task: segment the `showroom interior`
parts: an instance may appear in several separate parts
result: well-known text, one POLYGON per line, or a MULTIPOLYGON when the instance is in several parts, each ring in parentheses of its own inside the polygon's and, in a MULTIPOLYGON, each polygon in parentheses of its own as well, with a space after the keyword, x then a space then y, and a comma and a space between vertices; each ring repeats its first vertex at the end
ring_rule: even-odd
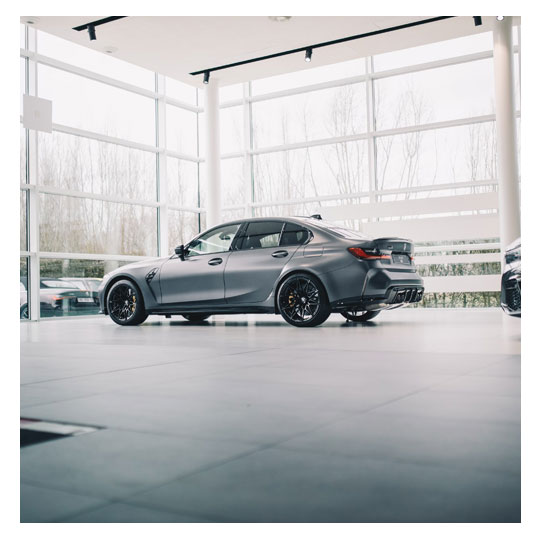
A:
POLYGON ((521 319, 501 308, 501 278, 508 260, 505 250, 520 239, 521 19, 513 16, 154 17, 146 16, 24 16, 20 18, 20 158, 21 522, 152 522, 156 523, 261 522, 521 522, 521 319), (375 319, 356 323, 336 312, 315 329, 290 326, 276 313, 215 314, 201 321, 151 314, 141 326, 119 326, 101 312, 98 291, 105 278, 125 265, 175 256, 175 249, 220 223, 253 218, 295 218, 322 221, 372 237, 409 239, 414 245, 414 264, 425 288, 419 301, 383 311, 375 319))

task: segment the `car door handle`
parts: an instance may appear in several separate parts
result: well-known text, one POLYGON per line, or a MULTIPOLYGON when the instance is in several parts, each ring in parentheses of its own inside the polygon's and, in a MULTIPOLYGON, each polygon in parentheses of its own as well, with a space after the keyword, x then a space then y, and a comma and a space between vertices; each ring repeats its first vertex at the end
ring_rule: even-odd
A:
POLYGON ((282 258, 288 256, 288 252, 285 250, 280 250, 273 253, 272 252, 272 257, 277 258, 282 258))
POLYGON ((220 258, 214 258, 208 261, 209 266, 210 265, 215 266, 220 264, 224 261, 220 258))

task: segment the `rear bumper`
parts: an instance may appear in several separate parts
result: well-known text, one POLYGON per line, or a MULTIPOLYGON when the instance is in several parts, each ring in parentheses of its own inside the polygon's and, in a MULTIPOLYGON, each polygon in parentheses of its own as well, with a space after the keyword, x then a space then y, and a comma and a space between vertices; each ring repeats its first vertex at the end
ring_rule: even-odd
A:
POLYGON ((502 277, 501 288, 501 308, 508 314, 514 316, 521 316, 521 268, 512 268, 504 273, 502 277))
POLYGON ((391 309, 405 304, 421 302, 424 292, 424 284, 422 278, 414 271, 393 271, 382 268, 372 268, 367 273, 361 293, 356 295, 337 300, 331 303, 332 309, 338 311, 343 308, 354 307, 370 310, 391 309))

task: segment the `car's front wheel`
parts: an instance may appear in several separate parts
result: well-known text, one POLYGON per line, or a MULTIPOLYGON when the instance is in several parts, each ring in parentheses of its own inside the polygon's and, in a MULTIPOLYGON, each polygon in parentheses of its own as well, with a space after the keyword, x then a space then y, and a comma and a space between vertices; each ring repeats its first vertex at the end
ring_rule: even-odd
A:
POLYGON ((291 276, 284 280, 278 290, 278 308, 280 313, 285 321, 290 324, 299 327, 313 327, 321 324, 326 321, 330 314, 331 310, 324 287, 319 279, 309 274, 299 273, 291 276))
POLYGON ((148 315, 145 310, 143 297, 138 287, 131 280, 123 279, 113 284, 107 295, 107 308, 110 318, 116 323, 123 326, 140 324, 145 321, 148 315))
POLYGON ((365 322, 370 320, 377 316, 380 312, 380 310, 371 311, 352 310, 348 311, 342 312, 343 317, 353 322, 365 322))
POLYGON ((211 316, 211 314, 199 313, 194 313, 190 314, 185 314, 181 315, 190 322, 201 322, 207 319, 211 316))

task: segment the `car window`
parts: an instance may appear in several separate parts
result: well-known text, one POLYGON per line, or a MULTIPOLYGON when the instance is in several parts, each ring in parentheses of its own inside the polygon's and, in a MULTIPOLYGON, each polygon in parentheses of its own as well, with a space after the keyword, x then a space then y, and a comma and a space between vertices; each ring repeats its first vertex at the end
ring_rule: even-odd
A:
POLYGON ((237 247, 238 250, 250 250, 260 248, 269 248, 278 247, 283 226, 283 222, 277 221, 257 221, 249 223, 238 242, 237 247))
POLYGON ((305 244, 309 239, 311 235, 310 231, 306 229, 300 225, 295 223, 287 222, 283 231, 281 238, 280 246, 292 246, 305 244))
POLYGON ((90 290, 95 291, 97 291, 100 285, 101 281, 102 280, 96 279, 91 279, 87 281, 90 290))
POLYGON ((186 251, 186 255, 189 256, 224 252, 229 250, 233 240, 241 224, 234 224, 211 230, 190 243, 187 247, 186 251))

